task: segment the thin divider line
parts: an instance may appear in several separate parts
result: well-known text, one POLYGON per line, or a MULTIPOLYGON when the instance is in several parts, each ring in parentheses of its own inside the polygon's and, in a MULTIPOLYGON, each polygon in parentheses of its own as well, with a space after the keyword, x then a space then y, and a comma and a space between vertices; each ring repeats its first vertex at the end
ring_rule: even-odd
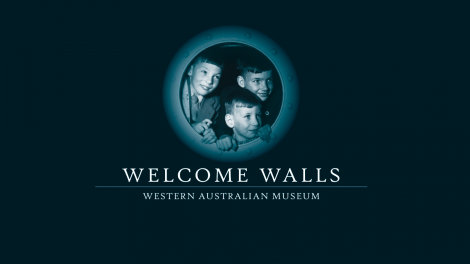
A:
POLYGON ((369 186, 95 186, 95 188, 366 188, 369 186))

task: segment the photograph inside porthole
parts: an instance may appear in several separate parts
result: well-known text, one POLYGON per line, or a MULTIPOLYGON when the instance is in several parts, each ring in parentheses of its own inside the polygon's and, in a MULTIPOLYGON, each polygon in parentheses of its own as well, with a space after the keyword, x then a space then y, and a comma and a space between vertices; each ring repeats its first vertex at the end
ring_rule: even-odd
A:
POLYGON ((239 146, 253 143, 261 140, 268 144, 271 140, 271 132, 281 109, 283 94, 283 89, 277 69, 266 55, 252 47, 238 43, 224 43, 207 48, 197 54, 187 67, 181 79, 180 96, 181 106, 186 120, 197 133, 201 135, 201 143, 206 144, 215 144, 218 150, 225 151, 236 151, 239 146))

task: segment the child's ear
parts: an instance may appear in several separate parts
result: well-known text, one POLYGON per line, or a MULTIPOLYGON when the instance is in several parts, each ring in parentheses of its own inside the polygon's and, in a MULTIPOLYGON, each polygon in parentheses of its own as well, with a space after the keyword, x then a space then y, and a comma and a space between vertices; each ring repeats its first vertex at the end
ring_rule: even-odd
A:
POLYGON ((188 76, 192 76, 193 70, 193 65, 191 65, 190 70, 188 72, 188 76))
POLYGON ((239 86, 243 88, 245 87, 244 78, 242 76, 238 76, 237 78, 237 82, 239 86))
POLYGON ((232 128, 234 127, 234 123, 233 116, 229 114, 226 114, 225 117, 225 121, 228 127, 232 128))

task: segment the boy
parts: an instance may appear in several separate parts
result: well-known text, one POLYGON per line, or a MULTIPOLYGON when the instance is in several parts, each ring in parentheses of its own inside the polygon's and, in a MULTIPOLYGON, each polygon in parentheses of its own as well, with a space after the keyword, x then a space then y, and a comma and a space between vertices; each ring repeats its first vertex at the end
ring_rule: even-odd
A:
MULTIPOLYGON (((258 131, 262 125, 261 116, 261 101, 252 93, 244 89, 239 89, 229 94, 225 103, 226 114, 225 121, 227 126, 233 129, 233 135, 231 136, 237 143, 239 145, 252 141, 258 137, 258 131)), ((217 147, 221 149, 221 142, 217 140, 217 147)))
POLYGON ((217 141, 215 133, 210 127, 217 117, 220 106, 220 101, 219 96, 210 95, 217 87, 222 74, 223 64, 220 54, 218 50, 210 49, 202 52, 197 56, 187 72, 188 77, 184 82, 183 87, 182 98, 183 110, 188 121, 196 132, 204 136, 200 142, 207 144, 211 144, 217 141))
MULTIPOLYGON (((282 102, 282 91, 273 92, 274 85, 273 80, 273 71, 274 67, 267 57, 255 50, 247 50, 239 60, 237 64, 240 74, 237 78, 237 85, 225 88, 220 95, 221 103, 221 111, 224 112, 224 104, 227 100, 227 96, 231 93, 238 90, 246 90, 258 97, 261 102, 263 110, 261 118, 264 125, 258 129, 257 134, 263 141, 270 142, 271 126, 277 118, 282 102)), ((215 133, 218 138, 217 143, 218 148, 225 151, 236 150, 238 146, 238 141, 231 136, 232 130, 222 119, 223 117, 219 115, 217 124, 215 128, 215 133)))

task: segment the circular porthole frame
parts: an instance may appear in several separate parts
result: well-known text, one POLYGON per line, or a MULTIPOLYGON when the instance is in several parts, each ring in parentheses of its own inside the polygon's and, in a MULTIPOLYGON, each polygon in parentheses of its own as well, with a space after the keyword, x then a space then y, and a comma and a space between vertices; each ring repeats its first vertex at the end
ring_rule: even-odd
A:
MULTIPOLYGON (((197 35, 184 44, 172 59, 165 76, 163 91, 163 103, 167 118, 173 130, 184 144, 197 153, 209 159, 226 162, 239 162, 249 160, 260 156, 272 149, 285 136, 292 125, 298 109, 299 94, 298 79, 294 68, 290 60, 280 46, 267 36, 253 29, 237 26, 224 26, 207 30, 197 35), (215 144, 205 144, 201 143, 202 136, 195 131, 187 121, 182 109, 180 99, 180 88, 184 73, 191 62, 199 53, 208 48, 222 43, 240 43, 254 48, 269 58, 278 71, 283 91, 282 105, 278 116, 272 127, 271 141, 267 143, 259 139, 246 144, 240 145, 237 151, 220 151, 215 144)), ((225 87, 217 87, 220 89, 225 87)))

